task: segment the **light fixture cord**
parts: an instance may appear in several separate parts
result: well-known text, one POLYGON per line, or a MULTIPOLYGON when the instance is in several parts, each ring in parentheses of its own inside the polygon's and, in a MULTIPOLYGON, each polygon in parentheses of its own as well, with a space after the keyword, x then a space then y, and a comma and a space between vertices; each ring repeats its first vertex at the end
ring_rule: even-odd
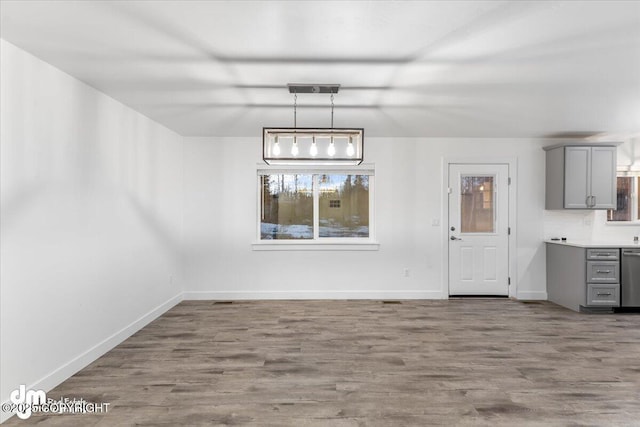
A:
POLYGON ((334 124, 334 95, 332 90, 331 95, 331 127, 333 130, 334 124))
POLYGON ((297 128, 297 92, 294 92, 294 128, 297 128))

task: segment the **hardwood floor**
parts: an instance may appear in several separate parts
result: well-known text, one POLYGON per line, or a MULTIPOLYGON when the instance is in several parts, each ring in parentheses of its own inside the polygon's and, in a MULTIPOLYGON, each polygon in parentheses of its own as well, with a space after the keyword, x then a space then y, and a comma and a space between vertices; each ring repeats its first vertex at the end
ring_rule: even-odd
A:
POLYGON ((34 415, 25 421, 13 417, 6 426, 24 424, 102 426, 147 425, 361 426, 452 425, 602 425, 640 425, 640 315, 589 315, 576 313, 547 302, 524 303, 506 300, 475 299, 471 300, 382 302, 376 301, 272 301, 221 303, 206 301, 183 302, 49 393, 48 397, 79 397, 91 402, 110 402, 108 414, 62 415, 34 415))

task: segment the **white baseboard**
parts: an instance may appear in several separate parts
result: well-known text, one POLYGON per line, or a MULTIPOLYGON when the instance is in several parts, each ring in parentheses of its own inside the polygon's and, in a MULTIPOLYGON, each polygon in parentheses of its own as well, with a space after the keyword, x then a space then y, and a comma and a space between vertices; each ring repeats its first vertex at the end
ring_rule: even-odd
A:
POLYGON ((547 300, 548 296, 546 291, 519 291, 517 294, 517 299, 520 300, 547 300))
MULTIPOLYGON (((183 300, 183 294, 180 293, 166 301, 115 333, 50 373, 34 383, 26 386, 26 389, 50 391, 58 385, 109 351, 183 300)), ((13 416, 15 414, 0 411, 0 424, 13 416)), ((10 402, 7 399, 3 404, 10 402)))
POLYGON ((330 300, 361 299, 366 300, 371 299, 378 300, 382 299, 397 300, 420 299, 442 299, 447 297, 442 295, 441 291, 236 291, 185 291, 183 295, 184 300, 293 300, 330 300))

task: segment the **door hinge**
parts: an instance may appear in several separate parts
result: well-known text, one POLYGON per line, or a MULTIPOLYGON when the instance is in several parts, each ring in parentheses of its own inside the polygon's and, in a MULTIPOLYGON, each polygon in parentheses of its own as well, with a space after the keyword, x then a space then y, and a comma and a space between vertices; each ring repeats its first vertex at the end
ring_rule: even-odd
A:
POLYGON ((511 285, 511 279, 512 278, 508 277, 508 285, 511 285))
POLYGON ((508 235, 511 235, 511 229, 512 228, 508 227, 508 235))
POLYGON ((447 189, 447 193, 450 194, 452 193, 452 190, 449 186, 447 189))
POLYGON ((508 185, 511 185, 512 179, 511 181, 511 177, 508 177, 508 185))

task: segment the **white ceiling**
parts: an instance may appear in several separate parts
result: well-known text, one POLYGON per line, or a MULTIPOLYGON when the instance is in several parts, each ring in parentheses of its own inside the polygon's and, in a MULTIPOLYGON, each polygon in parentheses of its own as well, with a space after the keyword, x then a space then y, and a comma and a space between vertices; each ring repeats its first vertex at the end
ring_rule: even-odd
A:
MULTIPOLYGON (((636 1, 506 1, 334 1, 0 1, 1 37, 185 136, 258 136, 263 126, 293 126, 293 96, 286 90, 286 83, 337 83, 342 86, 335 98, 335 127, 364 127, 367 136, 532 137, 578 133, 636 134, 640 133, 640 2, 636 1)), ((298 96, 298 126, 330 126, 329 94, 302 94, 298 96)))

